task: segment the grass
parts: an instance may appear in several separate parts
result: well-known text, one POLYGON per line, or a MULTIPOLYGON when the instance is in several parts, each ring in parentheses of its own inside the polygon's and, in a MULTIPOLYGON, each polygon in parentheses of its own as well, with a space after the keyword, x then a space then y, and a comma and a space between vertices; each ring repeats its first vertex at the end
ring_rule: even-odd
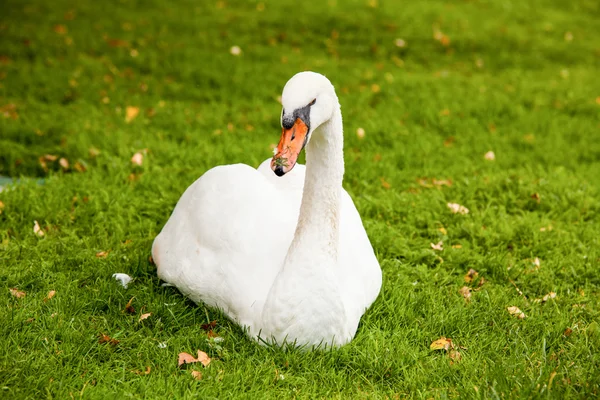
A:
POLYGON ((0 279, 4 292, 0 297, 0 398, 189 398, 456 398, 591 398, 600 395, 600 188, 598 178, 600 172, 599 3, 591 0, 402 2, 380 0, 301 2, 119 0, 112 2, 4 0, 0 24, 0 174, 21 179, 0 195, 0 279), (161 287, 149 258, 151 244, 186 187, 213 165, 242 162, 255 166, 271 155, 270 145, 278 141, 281 88, 294 73, 308 68, 328 75, 338 90, 345 123, 346 189, 354 198, 383 269, 384 283, 380 297, 364 316, 354 342, 336 351, 310 353, 257 346, 217 311, 190 303, 173 288, 161 287), (214 360, 209 367, 176 368, 178 352, 206 351, 214 360), (430 343, 442 336, 452 338, 463 358, 453 361, 446 352, 429 350, 430 343), (475 279, 470 303, 459 292, 471 267, 486 281, 480 288, 475 279), (117 272, 129 273, 135 280, 124 290, 110 276, 117 272), (213 320, 222 343, 208 337, 201 325, 213 320), (69 160, 67 172, 55 161, 39 162, 46 153, 69 160), (449 201, 469 208, 468 215, 451 214, 449 201), (129 159, 138 151, 145 151, 143 166, 134 166, 129 159), (507 307, 517 306, 528 316, 521 320, 508 314, 507 307), (44 238, 33 234, 34 220, 45 230, 44 238), (22 299, 11 296, 10 287, 27 293, 22 299), (534 302, 551 291, 557 296, 543 303, 534 302), (120 343, 98 343, 103 333, 120 343), (133 296, 134 315, 123 311, 133 296), (202 380, 194 380, 189 370, 201 370, 202 380), (229 53, 232 45, 242 48, 238 57, 229 53), (433 180, 451 180, 451 186, 433 184, 433 180), (487 151, 495 152, 494 162, 483 158, 487 151), (444 251, 430 248, 442 240, 444 251), (359 127, 366 132, 362 140, 356 134, 359 127), (140 313, 153 315, 139 323, 140 313), (43 301, 51 289, 57 295, 43 301))

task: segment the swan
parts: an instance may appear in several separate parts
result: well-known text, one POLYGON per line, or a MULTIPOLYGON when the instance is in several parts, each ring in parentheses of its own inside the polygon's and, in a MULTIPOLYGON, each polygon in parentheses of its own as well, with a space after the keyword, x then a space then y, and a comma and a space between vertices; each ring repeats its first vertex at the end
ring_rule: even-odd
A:
POLYGON ((152 254, 159 278, 176 287, 194 302, 218 308, 245 330, 249 336, 263 343, 302 346, 342 346, 353 339, 362 315, 378 296, 382 281, 381 269, 354 203, 342 186, 344 172, 342 115, 334 87, 324 75, 309 71, 296 74, 286 84, 282 92, 281 137, 273 157, 266 160, 256 169, 244 164, 217 166, 207 171, 184 192, 167 222, 153 243, 152 254), (298 155, 305 148, 307 165, 296 164, 298 155))

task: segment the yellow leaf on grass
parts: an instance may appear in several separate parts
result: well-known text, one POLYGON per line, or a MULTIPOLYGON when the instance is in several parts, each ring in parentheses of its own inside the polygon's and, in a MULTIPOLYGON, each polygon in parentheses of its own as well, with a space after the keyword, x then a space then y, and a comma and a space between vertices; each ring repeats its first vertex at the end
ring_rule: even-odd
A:
POLYGON ((15 288, 11 288, 10 291, 11 295, 12 295, 17 298, 22 298, 26 296, 26 292, 22 291, 19 291, 19 290, 15 288))
POLYGON ((63 170, 68 170, 69 168, 69 161, 65 158, 64 157, 59 159, 59 164, 63 170))
POLYGON ((443 227, 441 227, 437 229, 444 235, 447 235, 447 230, 443 227))
POLYGON ((99 251, 101 252, 97 252, 95 256, 98 258, 106 258, 108 254, 108 251, 99 251))
POLYGON ((524 319, 526 316, 519 308, 515 306, 510 306, 512 307, 507 307, 507 309, 509 313, 517 318, 522 319, 524 319))
POLYGON ((1 201, 0 202, 0 213, 1 215, 4 208, 5 208, 5 204, 1 201))
POLYGON ((470 283, 479 275, 477 271, 473 269, 470 269, 464 277, 464 281, 467 283, 470 283))
POLYGON ((45 299, 43 300, 46 301, 47 301, 51 299, 55 296, 56 292, 55 290, 50 290, 52 291, 49 291, 45 299))
POLYGON ((145 313, 141 315, 138 322, 140 322, 148 318, 153 314, 151 313, 145 313))
POLYGON ((200 350, 198 350, 198 357, 196 358, 189 354, 184 352, 178 354, 178 366, 181 367, 182 365, 194 363, 199 362, 206 367, 210 364, 211 360, 208 355, 200 350))
POLYGON ((462 245, 460 244, 459 244, 452 245, 452 248, 455 249, 461 249, 462 247, 462 245))
POLYGON ((471 290, 469 287, 465 286, 463 286, 460 290, 459 288, 459 293, 464 297, 467 302, 470 301, 471 297, 471 290))
POLYGON ((430 243, 431 248, 438 251, 443 251, 443 243, 444 242, 440 241, 436 244, 430 243))
POLYGON ((129 123, 135 119, 138 115, 140 110, 139 107, 129 106, 126 107, 126 112, 125 119, 126 123, 129 123))
POLYGON ((202 373, 200 371, 194 370, 192 372, 191 370, 191 375, 197 380, 201 380, 202 378, 202 373))
POLYGON ((441 337, 440 339, 436 340, 431 343, 430 348, 432 350, 443 350, 447 351, 454 347, 454 346, 451 339, 449 338, 441 337))
POLYGON ((42 237, 46 234, 44 232, 39 225, 40 224, 36 221, 34 221, 34 225, 33 230, 34 234, 35 234, 40 237, 42 237))
POLYGON ((360 139, 364 138, 365 136, 365 131, 364 129, 359 127, 356 132, 357 137, 360 139))

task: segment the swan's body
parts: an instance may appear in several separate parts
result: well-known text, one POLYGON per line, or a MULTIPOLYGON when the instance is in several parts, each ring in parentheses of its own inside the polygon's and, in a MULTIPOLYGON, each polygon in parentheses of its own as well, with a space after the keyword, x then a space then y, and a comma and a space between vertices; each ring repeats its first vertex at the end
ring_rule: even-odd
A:
POLYGON ((220 308, 235 321, 246 328, 251 337, 277 343, 294 342, 298 345, 345 344, 353 338, 361 316, 378 295, 381 285, 381 271, 357 210, 347 192, 342 189, 343 165, 343 140, 341 114, 333 88, 325 77, 314 73, 299 73, 289 81, 282 96, 283 107, 293 111, 282 115, 284 128, 278 154, 255 169, 243 164, 220 166, 209 170, 186 190, 164 228, 154 242, 152 251, 160 278, 172 284, 194 301, 220 308), (306 144, 307 166, 294 165, 298 154, 306 144), (306 106, 314 97, 317 103, 313 106, 306 106))

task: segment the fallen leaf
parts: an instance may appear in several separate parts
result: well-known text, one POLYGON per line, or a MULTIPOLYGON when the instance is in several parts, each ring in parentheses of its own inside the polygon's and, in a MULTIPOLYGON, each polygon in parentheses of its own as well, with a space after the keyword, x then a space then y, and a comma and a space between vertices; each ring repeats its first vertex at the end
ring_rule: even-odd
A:
POLYGON ((239 56, 242 52, 241 48, 240 47, 236 45, 237 46, 232 46, 230 49, 230 54, 234 55, 235 56, 239 56))
POLYGON ((488 281, 483 277, 482 276, 478 283, 478 287, 484 286, 482 285, 484 284, 488 281))
POLYGON ((466 283, 470 283, 479 275, 477 271, 473 269, 469 269, 469 270, 465 276, 464 275, 464 280, 466 283))
POLYGON ((394 43, 397 47, 402 48, 406 47, 406 41, 400 38, 396 38, 398 39, 395 39, 394 43))
POLYGON ((135 314, 135 310, 133 306, 132 307, 132 303, 135 297, 132 297, 128 302, 126 305, 125 310, 125 311, 131 314, 135 314))
POLYGON ((67 33, 67 27, 63 25, 59 24, 58 24, 53 27, 54 32, 59 33, 57 34, 63 35, 67 33))
POLYGON ((443 251, 443 246, 442 248, 443 243, 444 242, 440 241, 436 244, 430 243, 431 248, 438 251, 443 251))
POLYGON ((462 215, 469 213, 469 210, 465 207, 459 204, 455 203, 447 203, 447 205, 450 209, 452 213, 457 214, 455 213, 464 214, 462 215))
POLYGON ((43 300, 46 301, 47 301, 51 299, 55 296, 56 292, 55 290, 50 290, 52 291, 49 291, 45 299, 43 300))
POLYGON ((452 248, 457 249, 461 249, 462 247, 462 245, 460 244, 459 244, 452 245, 452 248))
POLYGON ((94 147, 90 147, 88 151, 90 157, 94 158, 98 156, 100 154, 100 150, 94 147))
POLYGON ((565 337, 569 337, 572 333, 573 331, 572 329, 568 327, 563 333, 563 334, 565 337))
POLYGON ((87 169, 87 167, 85 163, 81 161, 76 161, 73 167, 77 172, 85 172, 87 169))
POLYGON ((142 166, 143 160, 143 154, 140 152, 138 152, 134 154, 131 159, 132 164, 140 166, 142 166))
POLYGON ((217 321, 215 320, 212 321, 208 323, 204 324, 201 325, 201 329, 202 329, 205 331, 209 331, 213 330, 216 327, 217 321))
POLYGON ((391 187, 391 184, 384 179, 385 178, 380 178, 381 182, 383 188, 388 189, 392 188, 391 187))
POLYGON ((507 307, 508 312, 512 315, 520 319, 524 319, 526 316, 519 308, 515 306, 510 306, 512 307, 507 307))
POLYGON ((492 151, 487 151, 489 152, 485 153, 484 158, 489 161, 494 161, 495 159, 495 153, 492 151))
POLYGON ((121 283, 121 285, 125 288, 127 288, 129 283, 132 279, 129 275, 122 273, 116 273, 111 276, 121 283))
POLYGON ((365 136, 365 131, 364 129, 359 127, 356 132, 356 134, 359 139, 363 139, 365 136))
POLYGON ((137 370, 131 372, 133 372, 138 375, 149 375, 151 371, 151 367, 149 366, 147 366, 145 371, 141 371, 137 370))
POLYGON ((541 263, 540 259, 537 257, 533 260, 533 264, 536 268, 537 270, 540 267, 541 263))
POLYGON ((444 235, 447 235, 447 230, 443 227, 441 227, 437 229, 444 235))
POLYGON ((126 123, 130 123, 131 122, 138 116, 140 110, 139 107, 129 106, 126 107, 126 112, 125 119, 126 123))
POLYGON ((1 201, 0 202, 0 214, 2 214, 4 207, 5 209, 5 204, 1 201))
POLYGON ((556 293, 555 292, 551 292, 542 297, 542 302, 546 302, 550 299, 554 299, 556 297, 556 293))
POLYGON ((99 252, 98 252, 94 255, 98 258, 106 258, 108 254, 108 251, 101 251, 99 252))
POLYGON ((182 365, 189 364, 199 362, 206 367, 210 364, 211 360, 208 355, 200 350, 198 350, 198 357, 196 358, 189 354, 184 352, 180 353, 179 352, 178 365, 180 368, 182 365))
POLYGON ((535 200, 538 204, 541 202, 541 198, 539 194, 537 193, 533 193, 531 196, 531 198, 535 200))
POLYGON ((45 234, 43 230, 40 227, 37 221, 34 221, 34 225, 33 230, 34 234, 35 234, 39 237, 43 237, 45 234))
POLYGON ((68 170, 69 168, 69 163, 67 159, 63 157, 59 159, 59 164, 63 170, 68 170))
POLYGON ((431 343, 430 348, 432 350, 443 350, 447 351, 454 347, 454 346, 451 339, 449 338, 441 337, 441 338, 431 343))
POLYGON ((457 350, 450 350, 449 352, 449 356, 451 360, 451 363, 457 362, 461 361, 462 357, 461 353, 457 350))
POLYGON ((192 370, 191 373, 192 376, 197 380, 201 380, 202 378, 202 374, 201 372, 196 370, 192 370))
POLYGON ((140 322, 146 319, 152 315, 152 313, 145 313, 141 315, 138 322, 140 322))
POLYGON ((443 179, 439 180, 434 178, 432 181, 433 185, 438 186, 452 186, 452 181, 447 179, 443 179))
POLYGON ((460 290, 459 288, 459 293, 464 297, 467 302, 469 302, 471 298, 471 290, 469 287, 465 286, 463 286, 460 290))
POLYGON ((99 338, 98 343, 101 344, 108 343, 114 346, 118 344, 119 344, 119 340, 112 338, 109 336, 105 334, 101 334, 99 338))
POLYGON ((10 291, 11 295, 12 295, 17 298, 22 298, 26 296, 26 292, 22 291, 19 291, 19 290, 15 288, 11 288, 10 291))

